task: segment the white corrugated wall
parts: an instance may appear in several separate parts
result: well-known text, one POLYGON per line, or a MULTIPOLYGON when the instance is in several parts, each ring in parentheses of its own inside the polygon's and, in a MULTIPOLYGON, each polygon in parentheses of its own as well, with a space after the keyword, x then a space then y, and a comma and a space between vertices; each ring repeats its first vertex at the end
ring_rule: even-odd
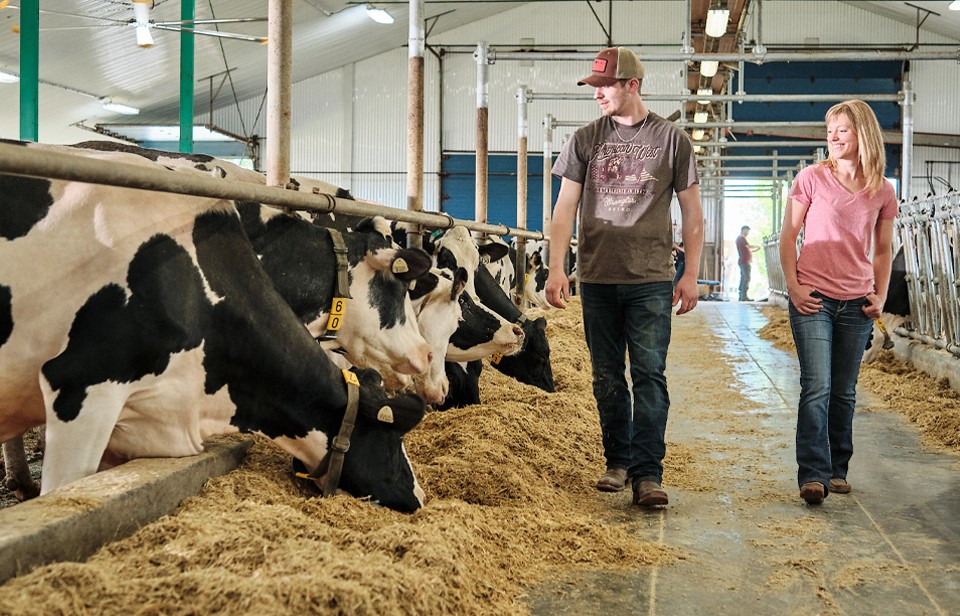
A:
MULTIPOLYGON (((355 196, 399 207, 406 207, 406 99, 407 51, 403 48, 297 83, 293 86, 292 170, 348 187, 355 196)), ((598 49, 606 45, 606 36, 587 3, 569 2, 559 11, 556 4, 533 3, 431 38, 426 42, 443 55, 442 63, 428 50, 425 55, 424 209, 438 209, 440 151, 473 151, 475 147, 477 66, 472 53, 480 41, 487 41, 492 49, 507 51, 532 47, 538 50, 598 49)), ((763 44, 869 45, 903 43, 906 48, 915 38, 914 28, 845 3, 781 1, 763 1, 763 44)), ((578 88, 574 83, 590 69, 588 61, 541 61, 526 63, 502 60, 489 67, 489 147, 491 152, 515 152, 517 145, 517 88, 522 84, 536 93, 592 93, 591 88, 578 88)), ((613 2, 615 42, 641 52, 654 54, 680 50, 686 17, 682 1, 613 2)), ((920 61, 912 63, 912 78, 917 100, 914 111, 915 131, 957 134, 960 111, 956 93, 960 88, 960 69, 954 61, 920 61)), ((529 104, 529 153, 541 152, 544 134, 542 122, 548 112, 558 119, 585 123, 597 117, 597 106, 591 101, 533 101, 529 104)), ((647 62, 644 93, 679 93, 684 87, 682 62, 647 62)), ((251 128, 262 102, 260 98, 241 102, 243 128, 233 107, 216 112, 216 123, 232 131, 265 134, 265 111, 261 109, 259 122, 251 128)), ((916 147, 912 167, 915 176, 925 175, 925 160, 954 160, 958 150, 916 147)), ((678 108, 678 102, 649 102, 648 107, 664 117, 678 108)), ((554 152, 558 150, 574 128, 560 128, 554 131, 554 152)), ((944 44, 950 40, 923 32, 921 42, 944 44)), ((607 5, 593 6, 605 23, 607 5)), ((923 179, 915 194, 927 193, 923 179)), ((755 32, 751 17, 747 32, 755 32)))

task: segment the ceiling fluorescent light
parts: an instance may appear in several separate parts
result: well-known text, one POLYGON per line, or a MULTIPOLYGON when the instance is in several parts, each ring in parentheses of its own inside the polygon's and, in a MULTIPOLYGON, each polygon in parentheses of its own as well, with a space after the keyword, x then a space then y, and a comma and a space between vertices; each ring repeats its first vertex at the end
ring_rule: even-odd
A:
POLYGON ((0 70, 0 83, 15 83, 19 81, 19 76, 15 74, 6 71, 0 70))
POLYGON ((693 130, 692 131, 692 139, 696 141, 701 140, 703 139, 705 135, 705 131, 702 129, 695 129, 693 130))
MULTIPOLYGON (((697 95, 702 96, 710 96, 714 94, 712 88, 701 88, 697 90, 697 95)), ((698 100, 698 103, 705 105, 709 104, 711 102, 708 100, 698 100)))
POLYGON ((378 23, 383 24, 390 24, 394 23, 394 19, 385 9, 376 8, 372 5, 366 5, 366 13, 369 18, 378 23))
POLYGON ((130 106, 114 102, 108 98, 103 98, 101 102, 102 107, 106 110, 126 115, 135 115, 139 114, 140 110, 130 106))
POLYGON ((695 111, 693 121, 698 124, 706 123, 708 118, 708 111, 695 111))
POLYGON ((704 32, 709 36, 718 38, 723 36, 726 32, 729 18, 730 10, 727 8, 721 8, 717 9, 711 8, 708 12, 704 32))
POLYGON ((705 77, 711 77, 715 76, 718 70, 719 65, 718 61, 702 61, 700 65, 700 74, 705 77))

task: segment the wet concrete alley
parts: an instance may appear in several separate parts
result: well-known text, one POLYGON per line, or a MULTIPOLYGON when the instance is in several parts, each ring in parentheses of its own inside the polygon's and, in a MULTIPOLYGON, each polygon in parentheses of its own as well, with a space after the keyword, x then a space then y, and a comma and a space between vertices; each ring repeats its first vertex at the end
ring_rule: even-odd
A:
POLYGON ((668 362, 668 381, 672 401, 664 482, 671 504, 659 510, 643 511, 631 506, 629 490, 609 497, 618 522, 632 527, 645 540, 678 549, 680 560, 662 567, 639 567, 636 574, 592 572, 554 581, 532 590, 528 600, 535 614, 654 614, 673 615, 734 614, 772 615, 797 614, 943 615, 960 613, 960 467, 956 454, 935 452, 921 444, 916 428, 898 414, 886 412, 861 386, 854 424, 855 450, 849 477, 854 492, 847 495, 831 494, 821 506, 809 506, 799 499, 794 452, 796 406, 799 393, 799 368, 794 354, 778 349, 758 334, 767 321, 756 304, 701 302, 692 314, 674 318, 674 338, 668 362), (678 456, 697 470, 695 480, 671 474, 678 456))

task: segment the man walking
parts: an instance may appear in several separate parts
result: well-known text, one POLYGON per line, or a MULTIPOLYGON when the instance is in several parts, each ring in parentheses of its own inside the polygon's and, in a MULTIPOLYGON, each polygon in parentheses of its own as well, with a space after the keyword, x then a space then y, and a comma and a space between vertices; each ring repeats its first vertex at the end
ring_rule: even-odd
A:
POLYGON ((578 221, 578 261, 585 336, 592 362, 593 390, 599 412, 606 469, 595 487, 605 491, 623 491, 628 480, 632 483, 634 504, 642 506, 665 505, 669 499, 662 486, 665 433, 669 404, 665 370, 671 331, 671 307, 679 302, 678 316, 695 308, 698 297, 697 277, 703 240, 703 223, 696 166, 689 137, 674 124, 648 111, 639 94, 645 70, 634 52, 620 46, 599 51, 593 62, 592 72, 578 83, 592 86, 603 117, 577 130, 565 145, 551 172, 562 180, 553 215, 550 239, 550 273, 546 289, 548 303, 561 309, 571 293, 563 267, 563 259, 578 221), (675 192, 681 209, 683 246, 686 252, 686 269, 674 288, 670 205, 675 192), (625 353, 629 353, 632 396, 625 375, 625 353))

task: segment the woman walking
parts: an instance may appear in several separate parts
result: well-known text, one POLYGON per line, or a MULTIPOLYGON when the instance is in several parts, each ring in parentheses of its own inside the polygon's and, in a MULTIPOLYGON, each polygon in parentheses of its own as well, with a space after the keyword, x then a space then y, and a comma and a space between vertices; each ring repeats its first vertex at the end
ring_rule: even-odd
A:
POLYGON ((831 107, 825 115, 829 156, 825 161, 806 167, 797 174, 785 212, 780 238, 780 254, 790 300, 790 322, 800 365, 801 384, 796 439, 796 451, 800 496, 809 504, 821 504, 829 492, 849 493, 851 489, 846 477, 853 450, 852 431, 856 384, 861 360, 875 318, 879 318, 885 302, 891 270, 893 220, 898 211, 894 188, 884 179, 885 157, 880 126, 870 107, 860 100, 850 100, 831 107), (803 240, 798 259, 797 237, 803 227, 803 240))

